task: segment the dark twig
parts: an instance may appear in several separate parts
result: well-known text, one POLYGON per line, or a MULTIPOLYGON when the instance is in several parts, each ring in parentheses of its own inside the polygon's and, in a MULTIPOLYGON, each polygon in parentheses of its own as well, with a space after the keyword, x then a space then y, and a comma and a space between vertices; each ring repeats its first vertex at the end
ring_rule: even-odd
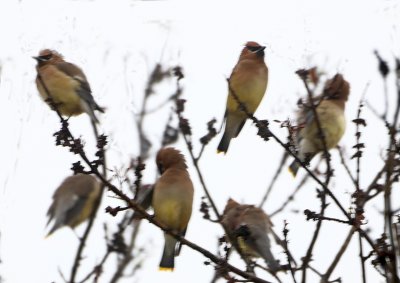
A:
POLYGON ((136 240, 139 230, 141 221, 139 221, 134 225, 134 229, 130 239, 128 247, 126 249, 124 256, 120 262, 119 263, 117 269, 114 274, 111 280, 110 279, 110 283, 116 283, 123 275, 123 273, 127 266, 131 261, 133 258, 132 252, 135 246, 136 240))
MULTIPOLYGON (((326 178, 324 184, 325 187, 327 187, 329 183, 332 173, 330 161, 330 156, 326 142, 325 135, 322 129, 321 123, 316 109, 317 105, 314 104, 314 95, 308 85, 307 78, 309 76, 309 72, 306 70, 299 70, 296 72, 302 80, 305 87, 307 91, 308 97, 308 102, 312 110, 314 119, 316 123, 318 130, 318 136, 323 146, 323 155, 326 161, 327 169, 326 178)), ((323 219, 326 207, 326 196, 327 190, 322 190, 324 191, 318 193, 319 197, 321 200, 321 206, 320 217, 318 221, 311 241, 309 247, 303 260, 302 271, 302 283, 306 283, 306 273, 309 262, 311 261, 313 249, 316 243, 322 224, 323 219)))
MULTIPOLYGON (((104 192, 105 187, 103 185, 101 188, 101 192, 96 200, 94 204, 92 213, 89 219, 88 224, 82 237, 80 240, 80 244, 75 257, 73 266, 71 272, 70 283, 74 283, 77 272, 80 265, 80 261, 82 257, 83 250, 94 223, 97 213, 99 209, 104 192)), ((105 143, 103 142, 102 137, 98 136, 96 125, 93 123, 93 127, 96 137, 97 141, 98 153, 102 162, 102 168, 103 170, 102 175, 106 180, 107 176, 106 162, 104 147, 105 143)))
POLYGON ((363 283, 366 283, 366 276, 365 261, 363 253, 363 247, 362 238, 360 234, 359 235, 358 237, 359 241, 359 254, 361 266, 362 274, 363 283))
MULTIPOLYGON (((303 178, 296 187, 294 191, 290 194, 286 200, 278 209, 268 215, 271 217, 271 218, 282 211, 290 202, 294 201, 294 198, 295 196, 305 184, 308 179, 309 179, 310 175, 306 174, 305 174, 303 178)), ((320 162, 321 164, 322 159, 319 159, 312 172, 315 172, 319 166, 320 162)))
POLYGON ((288 224, 285 220, 284 223, 284 227, 283 231, 284 237, 284 243, 285 241, 284 249, 287 256, 288 263, 291 275, 294 283, 297 283, 295 276, 295 272, 292 266, 292 257, 289 251, 288 246, 289 241, 288 238, 289 229, 287 228, 288 224))
POLYGON ((347 237, 346 238, 338 252, 333 261, 325 273, 322 277, 321 283, 325 282, 329 282, 329 278, 334 270, 345 251, 350 243, 352 237, 355 231, 356 233, 357 229, 354 225, 350 230, 347 237))
POLYGON ((335 147, 338 149, 339 154, 341 162, 341 163, 344 167, 349 177, 355 186, 357 187, 357 182, 353 175, 352 174, 345 160, 342 148, 339 146, 335 147))
MULTIPOLYGON (((90 169, 91 172, 101 180, 106 187, 115 194, 128 205, 134 210, 141 214, 143 218, 147 219, 148 221, 174 237, 179 240, 182 244, 186 245, 202 254, 218 265, 222 265, 229 269, 230 271, 235 273, 254 282, 259 282, 265 283, 269 282, 257 277, 252 274, 243 271, 231 265, 222 259, 216 256, 210 252, 199 246, 189 241, 181 236, 166 228, 163 224, 159 222, 152 216, 146 212, 143 208, 113 185, 98 171, 97 166, 90 161, 83 150, 78 152, 81 157, 90 169)), ((74 140, 73 136, 68 129, 67 134, 70 139, 74 140)))
MULTIPOLYGON (((82 253, 87 240, 89 234, 93 225, 98 209, 100 205, 104 190, 104 186, 103 186, 99 195, 94 204, 93 211, 89 219, 88 224, 82 237, 76 254, 71 272, 70 283, 74 283, 75 279, 80 263, 82 257, 82 253)), ((65 134, 71 138, 71 140, 66 139, 66 143, 72 141, 71 150, 76 151, 75 153, 83 152, 83 147, 79 144, 78 140, 75 140, 72 135, 68 128, 68 122, 62 116, 53 100, 50 92, 43 80, 40 74, 38 72, 38 79, 43 87, 47 95, 47 99, 49 102, 52 108, 57 114, 59 118, 62 125, 62 130, 58 133, 57 140, 58 143, 60 139, 63 139, 59 136, 65 134)), ((105 179, 107 174, 105 155, 104 147, 106 144, 104 138, 99 136, 95 123, 92 120, 92 124, 97 144, 98 152, 96 153, 99 158, 99 162, 95 164, 101 164, 103 168, 103 175, 105 179)), ((62 146, 66 144, 61 143, 62 146)), ((97 165, 96 168, 97 171, 97 165)))
POLYGON ((268 197, 272 190, 274 185, 278 178, 278 177, 282 171, 282 167, 283 168, 288 157, 289 156, 287 152, 285 152, 282 157, 281 161, 268 187, 265 194, 262 199, 258 207, 262 208, 264 205, 268 197))
POLYGON ((356 191, 360 191, 360 162, 363 152, 364 144, 360 142, 361 135, 360 126, 366 126, 366 122, 365 120, 361 118, 361 112, 363 105, 362 99, 359 104, 358 110, 357 113, 357 118, 352 121, 356 124, 356 135, 355 133, 356 139, 356 144, 352 147, 356 149, 356 153, 350 158, 356 158, 356 191))
POLYGON ((390 70, 388 65, 386 61, 382 59, 382 58, 378 52, 379 51, 375 50, 374 53, 377 58, 379 64, 378 68, 381 75, 383 79, 384 85, 384 104, 385 108, 381 118, 386 121, 387 119, 387 115, 389 107, 388 97, 387 84, 387 74, 388 76, 390 70))
POLYGON ((301 166, 305 169, 312 179, 314 179, 332 199, 345 216, 350 219, 350 216, 338 200, 327 186, 307 167, 307 164, 302 161, 289 147, 289 146, 279 139, 268 127, 268 121, 264 120, 259 120, 251 113, 246 109, 245 105, 241 102, 236 94, 229 85, 229 89, 233 97, 238 103, 240 106, 240 108, 247 116, 256 126, 259 130, 258 135, 265 140, 267 140, 271 137, 287 151, 301 166))
MULTIPOLYGON (((322 224, 322 219, 319 219, 316 225, 316 227, 314 231, 312 239, 308 248, 306 254, 302 259, 303 260, 302 269, 302 283, 306 283, 306 273, 308 266, 309 268, 309 263, 312 259, 312 252, 316 243, 322 224)), ((326 206, 326 194, 324 193, 318 192, 319 197, 321 200, 321 208, 320 215, 323 216, 325 212, 326 206)), ((329 178, 329 175, 327 175, 327 178, 329 178)))
POLYGON ((306 209, 305 211, 304 209, 304 213, 307 217, 306 218, 307 222, 309 220, 313 220, 315 221, 320 220, 324 220, 336 222, 344 224, 353 225, 353 221, 343 220, 335 218, 325 216, 306 209))
POLYGON ((327 178, 325 184, 327 186, 332 175, 332 173, 330 161, 330 153, 329 153, 325 137, 325 135, 322 128, 320 119, 316 109, 318 104, 314 104, 314 95, 310 88, 309 87, 307 80, 307 78, 309 74, 308 70, 299 70, 296 72, 302 80, 305 87, 307 91, 309 107, 310 107, 312 112, 313 112, 313 117, 316 123, 318 130, 318 137, 322 142, 323 148, 323 155, 326 161, 327 169, 327 178))
MULTIPOLYGON (((221 216, 208 190, 204 180, 203 176, 199 167, 198 160, 195 156, 193 152, 193 148, 191 140, 191 129, 188 120, 182 116, 184 110, 184 106, 185 100, 181 99, 176 99, 176 111, 179 121, 179 127, 181 131, 183 137, 188 149, 189 153, 198 176, 203 189, 212 208, 218 220, 220 220, 221 216)), ((177 76, 177 88, 176 93, 177 93, 176 97, 179 97, 182 90, 179 83, 181 76, 177 76)))

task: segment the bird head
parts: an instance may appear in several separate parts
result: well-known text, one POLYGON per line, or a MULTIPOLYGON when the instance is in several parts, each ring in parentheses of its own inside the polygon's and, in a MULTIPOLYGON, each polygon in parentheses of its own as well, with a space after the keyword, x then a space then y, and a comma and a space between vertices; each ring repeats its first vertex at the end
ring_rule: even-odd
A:
POLYGON ((54 63, 58 62, 63 61, 63 57, 61 54, 54 50, 48 49, 44 49, 40 51, 38 56, 33 56, 33 58, 37 61, 39 65, 42 65, 54 63))
POLYGON ((184 156, 181 153, 181 152, 171 147, 166 147, 168 148, 163 148, 157 153, 156 162, 160 174, 163 174, 168 168, 175 167, 173 168, 187 169, 187 167, 184 156))
POLYGON ((225 215, 231 210, 239 206, 239 203, 237 202, 231 198, 229 198, 225 207, 224 210, 223 214, 225 215))
POLYGON ((341 74, 336 74, 335 76, 327 81, 324 87, 323 96, 330 100, 339 100, 344 102, 348 100, 349 93, 350 91, 350 87, 349 83, 345 80, 341 74))
POLYGON ((264 58, 265 52, 264 54, 264 49, 267 47, 259 45, 257 42, 250 41, 245 44, 245 45, 240 56, 240 59, 245 58, 264 58))

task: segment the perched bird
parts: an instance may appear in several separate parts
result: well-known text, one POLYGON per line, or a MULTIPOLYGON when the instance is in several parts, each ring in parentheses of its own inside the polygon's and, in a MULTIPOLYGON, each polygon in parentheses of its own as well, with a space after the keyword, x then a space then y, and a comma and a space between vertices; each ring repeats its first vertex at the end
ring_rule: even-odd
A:
POLYGON ((47 236, 49 236, 58 229, 64 226, 68 226, 74 228, 89 218, 93 210, 95 201, 97 200, 101 191, 101 184, 95 177, 84 174, 77 174, 66 178, 56 190, 53 196, 53 201, 47 212, 49 219, 47 225, 54 219, 54 224, 47 236))
POLYGON ((273 225, 270 219, 263 210, 252 205, 239 204, 232 199, 229 199, 223 212, 222 223, 225 227, 227 231, 229 240, 233 243, 234 246, 239 247, 241 254, 247 257, 260 257, 264 259, 269 269, 274 273, 281 269, 280 264, 275 259, 271 251, 271 247, 270 240, 268 235, 271 231, 273 225))
MULTIPOLYGON (((182 236, 186 233, 187 226, 191 216, 194 190, 187 168, 184 157, 179 151, 171 147, 160 149, 157 155, 156 162, 161 175, 155 184, 153 195, 152 204, 154 210, 155 218, 168 228, 182 236)), ((164 249, 161 261, 159 266, 161 270, 173 271, 174 267, 174 257, 179 254, 180 246, 174 237, 164 232, 165 242, 164 249)))
POLYGON ((218 152, 227 152, 229 145, 231 139, 237 137, 246 122, 247 117, 246 113, 241 110, 238 103, 232 94, 232 90, 250 113, 254 113, 258 107, 266 91, 268 79, 268 69, 264 61, 264 52, 265 46, 260 46, 257 42, 247 42, 241 53, 238 61, 229 79, 229 89, 225 117, 225 128, 223 136, 217 148, 218 152))
MULTIPOLYGON (((325 141, 327 150, 336 147, 344 133, 346 127, 345 112, 345 104, 348 98, 350 88, 349 83, 345 80, 341 74, 336 74, 333 78, 328 80, 325 85, 322 95, 319 97, 320 103, 316 106, 316 110, 325 141)), ((298 114, 297 121, 299 126, 295 139, 298 149, 298 158, 304 162, 311 160, 315 155, 324 150, 323 139, 320 138, 318 126, 315 118, 313 109, 308 105, 303 105, 298 114)), ((295 176, 300 166, 299 162, 293 161, 288 170, 295 176)))
POLYGON ((37 62, 37 71, 36 84, 41 97, 46 101, 50 95, 55 105, 60 113, 65 116, 74 116, 79 115, 85 112, 89 115, 92 121, 98 123, 98 120, 95 115, 94 111, 97 110, 104 113, 104 109, 97 104, 94 99, 88 82, 84 73, 79 67, 71 63, 64 61, 63 56, 54 50, 46 49, 40 51, 39 56, 33 57, 37 62), (43 86, 43 82, 49 93, 49 95, 43 86))

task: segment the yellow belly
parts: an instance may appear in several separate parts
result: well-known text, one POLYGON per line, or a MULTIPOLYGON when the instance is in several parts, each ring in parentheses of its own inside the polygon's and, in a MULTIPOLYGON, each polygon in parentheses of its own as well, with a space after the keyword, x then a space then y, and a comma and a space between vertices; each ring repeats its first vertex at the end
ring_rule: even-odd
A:
POLYGON ((183 203, 179 201, 172 199, 166 199, 160 204, 154 206, 154 211, 156 219, 165 225, 170 229, 180 232, 186 229, 188 224, 191 213, 191 208, 185 207, 183 203))
POLYGON ((244 239, 242 238, 244 237, 238 237, 237 240, 239 247, 242 253, 247 257, 260 257, 260 256, 256 251, 246 244, 244 239))
MULTIPOLYGON (((344 133, 346 128, 346 123, 344 113, 342 109, 333 104, 328 104, 326 108, 324 104, 321 104, 317 110, 321 127, 324 133, 327 149, 330 149, 334 147, 338 144, 344 133)), ((318 128, 317 123, 313 121, 312 125, 305 127, 302 134, 305 138, 312 142, 319 151, 323 150, 323 144, 318 134, 318 128)))
MULTIPOLYGON (((242 76, 233 77, 231 81, 231 87, 234 92, 238 96, 239 100, 245 104, 247 109, 250 113, 254 113, 258 107, 266 91, 267 83, 267 79, 266 74, 251 74, 246 77, 242 76)), ((234 98, 231 94, 229 94, 227 104, 227 110, 231 112, 238 111, 238 104, 234 98)))
MULTIPOLYGON (((66 116, 71 116, 78 115, 84 112, 84 110, 81 104, 81 99, 76 91, 79 87, 79 83, 73 79, 59 71, 57 72, 52 72, 52 76, 47 75, 45 69, 41 74, 43 80, 46 86, 60 113, 66 116)), ((41 84, 37 78, 36 83, 41 97, 45 100, 49 97, 41 84)))

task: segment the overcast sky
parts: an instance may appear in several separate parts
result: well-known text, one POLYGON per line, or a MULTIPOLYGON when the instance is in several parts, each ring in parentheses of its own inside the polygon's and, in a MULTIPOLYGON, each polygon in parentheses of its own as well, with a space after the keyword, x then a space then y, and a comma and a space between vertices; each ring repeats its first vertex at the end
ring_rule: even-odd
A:
MULTIPOLYGON (((400 38, 399 24, 400 9, 397 1, 370 0, 366 1, 147 1, 23 1, 1 0, 0 5, 0 119, 1 138, 0 203, 0 275, 8 282, 61 282, 58 268, 68 277, 78 241, 71 229, 63 229, 45 240, 45 215, 54 190, 70 172, 71 163, 78 159, 66 150, 55 146, 52 134, 60 128, 57 116, 40 100, 35 84, 35 61, 30 58, 44 48, 54 48, 85 71, 97 102, 108 109, 100 118, 102 131, 109 136, 108 160, 110 169, 123 168, 139 152, 134 116, 140 107, 146 80, 154 65, 160 61, 165 67, 181 65, 185 74, 182 84, 187 105, 185 114, 193 126, 195 151, 199 150, 198 138, 206 132, 206 122, 215 117, 219 124, 224 113, 227 91, 226 81, 246 41, 255 41, 267 46, 265 59, 270 71, 267 93, 256 114, 260 119, 283 120, 293 115, 297 100, 306 93, 294 71, 317 65, 329 77, 340 71, 351 84, 351 93, 346 109, 348 121, 355 118, 360 97, 368 85, 366 97, 379 111, 383 110, 383 83, 379 76, 373 50, 377 49, 393 65, 393 56, 399 56, 400 38)), ((256 135, 256 128, 248 122, 238 139, 233 140, 226 156, 215 154, 220 135, 214 139, 206 149, 200 165, 212 195, 221 211, 229 197, 250 204, 258 204, 280 160, 282 148, 273 141, 265 142, 256 135)), ((144 265, 134 278, 134 282, 209 282, 213 272, 212 267, 203 265, 204 257, 186 247, 177 259, 175 273, 157 272, 163 244, 162 232, 145 222, 137 243, 147 251, 144 265)), ((290 244, 298 261, 304 255, 316 223, 305 222, 303 209, 318 209, 319 203, 315 198, 316 184, 310 181, 293 205, 273 219, 277 231, 281 232, 285 218, 290 224, 290 244)), ((363 137, 367 147, 363 164, 362 185, 367 185, 372 175, 381 165, 380 155, 384 152, 386 129, 366 107, 363 113, 369 123, 363 137)), ((193 213, 186 238, 213 252, 216 250, 216 239, 223 234, 219 225, 204 221, 199 211, 200 199, 204 194, 189 160, 190 171, 196 189, 193 213)), ((328 222, 324 227, 315 251, 314 265, 324 272, 350 228, 328 222)), ((92 232, 81 270, 85 271, 99 261, 104 251, 102 222, 107 221, 112 229, 116 219, 101 213, 92 232)), ((342 276, 343 282, 359 282, 360 270, 357 241, 353 241, 332 278, 342 276)), ((301 177, 294 179, 284 170, 276 188, 264 208, 266 212, 273 212, 293 190, 301 177)), ((346 207, 350 207, 350 195, 353 189, 335 153, 333 157, 336 176, 331 183, 335 193, 346 207)), ((157 150, 170 107, 166 107, 146 120, 146 131, 153 142, 152 157, 157 150)), ((84 138, 89 153, 94 153, 94 143, 88 117, 83 115, 70 120, 73 133, 84 138)), ((380 204, 369 205, 366 215, 373 238, 378 238, 382 225, 379 215, 380 204)), ((350 122, 341 143, 350 157, 355 143, 354 126, 350 122)), ((157 96, 150 102, 155 104, 174 92, 174 80, 157 87, 157 96)), ((155 176, 153 156, 148 162, 144 180, 153 183, 155 176)), ((384 281, 370 267, 367 282, 384 281)), ((272 129, 284 139, 287 132, 272 122, 272 129)), ((273 249, 281 261, 286 260, 281 248, 275 245, 273 249)), ((120 203, 111 197, 105 197, 102 206, 120 203)), ((187 154, 184 143, 180 140, 175 146, 187 154)), ((113 265, 109 264, 102 282, 106 282, 113 265)), ((389 91, 393 92, 394 78, 389 76, 389 91)), ((241 261, 234 255, 232 263, 242 267, 241 261)), ((331 216, 340 215, 332 205, 331 216)), ((83 225, 77 229, 79 236, 84 229, 83 225)), ((308 282, 319 282, 312 275, 308 282)))

